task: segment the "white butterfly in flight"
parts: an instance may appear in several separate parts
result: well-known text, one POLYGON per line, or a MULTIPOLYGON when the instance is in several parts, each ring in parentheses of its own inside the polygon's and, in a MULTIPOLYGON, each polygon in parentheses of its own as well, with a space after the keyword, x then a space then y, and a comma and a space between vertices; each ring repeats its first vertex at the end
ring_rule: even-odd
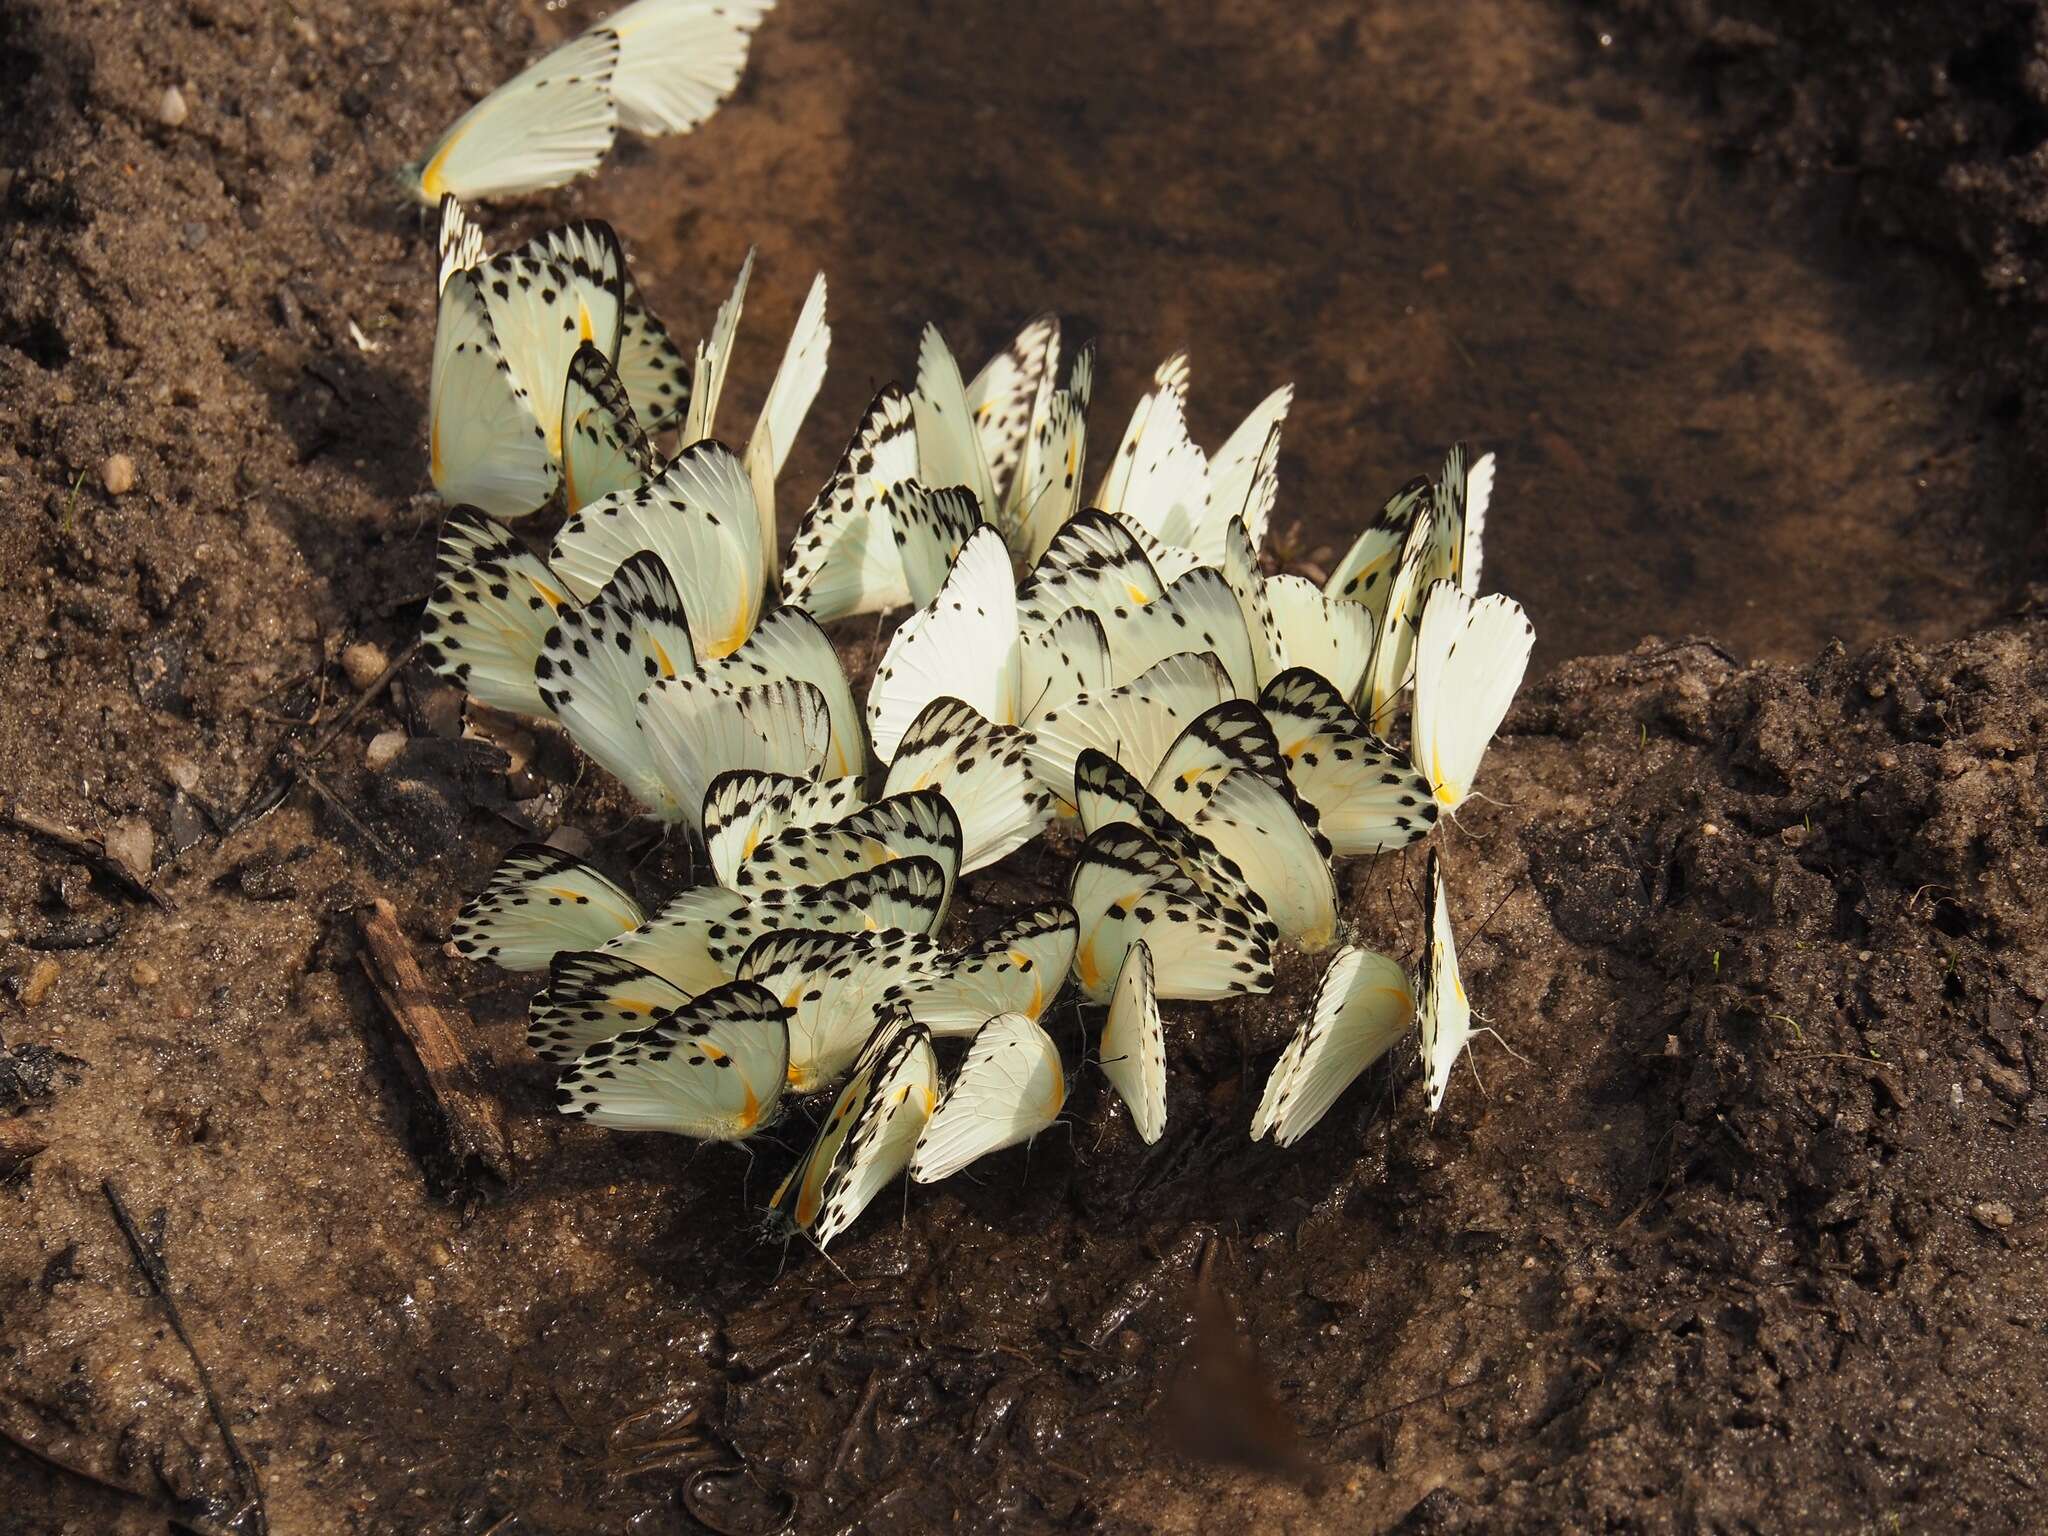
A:
POLYGON ((407 193, 432 208, 448 193, 468 199, 506 198, 554 187, 596 170, 622 128, 653 137, 688 131, 709 116, 736 85, 745 63, 750 37, 774 0, 636 0, 544 56, 463 113, 421 159, 396 173, 407 193))

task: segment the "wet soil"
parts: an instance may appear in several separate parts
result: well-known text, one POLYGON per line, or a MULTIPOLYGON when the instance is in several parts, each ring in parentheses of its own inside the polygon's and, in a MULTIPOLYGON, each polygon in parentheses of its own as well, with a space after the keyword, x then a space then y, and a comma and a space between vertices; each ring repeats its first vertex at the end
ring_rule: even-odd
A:
MULTIPOLYGON (((110 1178, 169 1264, 172 1293, 279 1532, 735 1530, 884 1531, 2033 1530, 2043 1506, 2043 928, 2048 621, 2010 615, 2037 556, 2032 407, 2009 362, 1972 367, 1986 311, 1961 264, 1871 244, 1861 195, 1732 172, 1714 146, 1817 144, 1844 95, 1797 94, 1761 44, 1744 58, 1803 112, 1740 121, 1664 93, 1712 14, 1641 11, 1639 71, 1580 13, 1526 3, 1180 11, 871 9, 783 0, 739 98, 696 136, 622 154, 599 181, 500 218, 505 229, 580 211, 612 217, 680 334, 706 322, 749 241, 763 251, 735 388, 757 399, 812 269, 832 280, 836 366, 786 482, 801 501, 872 387, 907 364, 928 315, 968 352, 1051 303, 1102 347, 1101 437, 1168 349, 1193 350, 1196 430, 1213 441, 1274 382, 1297 381, 1278 552, 1304 566, 1455 433, 1503 454, 1489 571, 1535 615, 1546 654, 1448 851, 1469 989, 1494 1026, 1434 1121, 1420 1111, 1412 1058, 1378 1069, 1291 1153, 1248 1143, 1249 1107, 1314 978, 1296 958, 1273 999, 1172 1013, 1169 1133, 1144 1150, 1092 1070, 1076 1069, 1071 1128, 865 1219, 824 1259, 762 1240, 758 1208, 802 1140, 798 1126, 748 1153, 562 1126, 521 1041, 522 988, 439 955, 449 918, 510 841, 576 823, 622 873, 633 852, 610 800, 541 736, 519 775, 411 673, 322 750, 270 817, 221 836, 286 741, 304 747, 351 700, 343 644, 403 645, 417 617, 437 519, 419 450, 431 316, 425 228, 374 181, 569 19, 519 6, 0 5, 9 283, 0 294, 0 766, 9 804, 146 853, 159 908, 46 838, 0 829, 0 1531, 256 1530, 188 1354, 138 1272, 101 1187, 110 1178), (508 1189, 452 1163, 358 966, 351 906, 390 895, 438 985, 470 1008, 481 1081, 508 1116, 518 1174, 508 1189), (414 738, 390 769, 363 766, 371 734, 414 738), (107 491, 111 453, 133 460, 134 489, 107 491)), ((1359 941, 1413 955, 1417 860, 1350 870, 1346 914, 1359 941)), ((1057 886, 1059 862, 1037 850, 969 884, 964 923, 1057 886)))

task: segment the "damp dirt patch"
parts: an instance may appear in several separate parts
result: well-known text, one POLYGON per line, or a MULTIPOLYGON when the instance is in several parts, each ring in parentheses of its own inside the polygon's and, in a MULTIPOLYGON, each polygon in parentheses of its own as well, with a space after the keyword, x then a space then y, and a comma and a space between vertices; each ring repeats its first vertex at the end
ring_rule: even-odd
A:
MULTIPOLYGON (((363 694, 414 633, 439 518, 420 451, 432 317, 428 229, 377 184, 465 102, 580 19, 515 5, 16 4, 0 6, 9 282, 0 294, 0 771, 12 820, 0 833, 0 1523, 26 1532, 224 1530, 295 1532, 1111 1530, 2030 1529, 2043 1500, 2042 927, 2048 625, 2013 613, 2037 553, 2025 392, 1958 352, 1954 316, 1986 313, 1953 266, 1870 244, 1820 193, 1729 169, 1730 121, 1616 59, 1584 12, 1502 0, 1475 8, 1224 5, 1192 18, 1061 7, 963 20, 782 0, 737 99, 695 136, 622 153, 598 181, 494 217, 503 238, 574 212, 613 218, 671 327, 696 335, 752 241, 762 252, 734 387, 758 398, 813 270, 831 279, 835 367, 784 482, 786 526, 926 317, 973 355, 1048 305, 1101 347, 1098 454, 1155 361, 1190 347, 1196 435, 1213 442, 1274 383, 1295 379, 1275 554, 1311 569, 1384 494, 1464 434, 1502 455, 1488 570, 1530 607, 1546 652, 1447 851, 1469 989, 1495 1027, 1432 1121, 1397 1056, 1289 1153, 1244 1136, 1262 1076, 1312 989, 1313 962, 1288 956, 1274 998, 1171 1012, 1169 1131, 1148 1151, 1093 1070, 1077 1069, 1070 1127, 867 1216, 823 1258, 761 1238, 759 1213, 802 1133, 740 1151, 563 1125, 523 1040, 523 987, 440 954, 452 914, 511 842, 573 823, 624 863, 620 804, 543 729, 474 734, 417 670, 363 694), (508 1137, 510 1180, 455 1155, 361 964, 356 911, 379 895, 468 1033, 474 1077, 508 1137), (137 1252, 160 1256, 180 1335, 137 1252)), ((1419 859, 1347 869, 1345 915, 1358 940, 1413 957, 1419 859)), ((968 884, 962 923, 1058 892, 1065 869, 1043 844, 968 884)), ((876 630, 847 626, 849 667, 869 665, 876 630)))

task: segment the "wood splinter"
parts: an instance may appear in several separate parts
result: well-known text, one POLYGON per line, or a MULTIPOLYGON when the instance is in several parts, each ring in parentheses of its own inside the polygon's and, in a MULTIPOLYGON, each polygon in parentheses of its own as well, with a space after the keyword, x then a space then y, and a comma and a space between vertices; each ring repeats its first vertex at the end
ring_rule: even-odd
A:
POLYGON ((442 1113, 450 1148, 459 1167, 475 1162, 505 1183, 512 1180, 513 1162, 508 1132, 499 1104, 482 1089, 464 1041, 471 1025, 463 1008, 440 997, 427 981, 397 921, 392 903, 379 897, 368 906, 356 908, 356 921, 365 946, 358 958, 408 1048, 402 1054, 442 1113))
POLYGON ((31 1161, 46 1149, 47 1141, 26 1120, 15 1118, 0 1119, 0 1175, 8 1174, 31 1161))

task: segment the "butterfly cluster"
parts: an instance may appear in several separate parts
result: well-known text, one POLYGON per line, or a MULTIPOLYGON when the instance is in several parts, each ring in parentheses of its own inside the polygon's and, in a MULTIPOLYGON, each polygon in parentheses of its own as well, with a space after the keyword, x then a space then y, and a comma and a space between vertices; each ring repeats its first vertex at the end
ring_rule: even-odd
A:
POLYGON ((825 1245, 898 1175, 936 1181, 1052 1125, 1068 1096, 1055 1007, 1068 997, 1092 1025, 1094 1057, 1148 1143, 1164 1133, 1169 1087, 1161 1004, 1271 991, 1277 945, 1331 954, 1309 1017, 1273 1067, 1251 1129, 1288 1145, 1308 1131, 1363 1069, 1416 1029, 1432 1110, 1472 1032, 1438 851, 1429 857, 1427 935, 1415 976, 1387 956, 1344 945, 1334 862, 1414 846, 1461 807, 1528 663, 1533 631, 1510 598, 1476 595, 1494 464, 1460 448, 1384 504, 1324 586, 1261 567, 1291 389, 1275 390, 1212 455, 1189 437, 1185 357, 1160 367, 1091 496, 1082 490, 1093 358, 1085 348, 1063 371, 1059 322, 1038 318, 970 379, 935 328, 924 331, 913 382, 878 392, 778 562, 774 481, 822 381, 828 342, 822 279, 813 290, 744 454, 712 436, 748 274, 687 365, 635 292, 615 235, 577 224, 490 259, 458 202, 445 201, 432 431, 434 481, 450 502, 421 653, 481 704, 554 721, 712 874, 651 912, 594 865, 541 846, 516 848, 454 926, 461 954, 546 978, 530 1009, 529 1044, 560 1069, 559 1108, 596 1124, 731 1141, 756 1136, 805 1099, 830 1097, 814 1142, 773 1198, 782 1219, 825 1245), (961 881, 1044 836, 1071 851, 1062 900, 976 922, 979 937, 942 939, 961 881), (824 625, 908 609, 858 698, 824 625), (564 516, 545 556, 505 524, 557 503, 564 516))

